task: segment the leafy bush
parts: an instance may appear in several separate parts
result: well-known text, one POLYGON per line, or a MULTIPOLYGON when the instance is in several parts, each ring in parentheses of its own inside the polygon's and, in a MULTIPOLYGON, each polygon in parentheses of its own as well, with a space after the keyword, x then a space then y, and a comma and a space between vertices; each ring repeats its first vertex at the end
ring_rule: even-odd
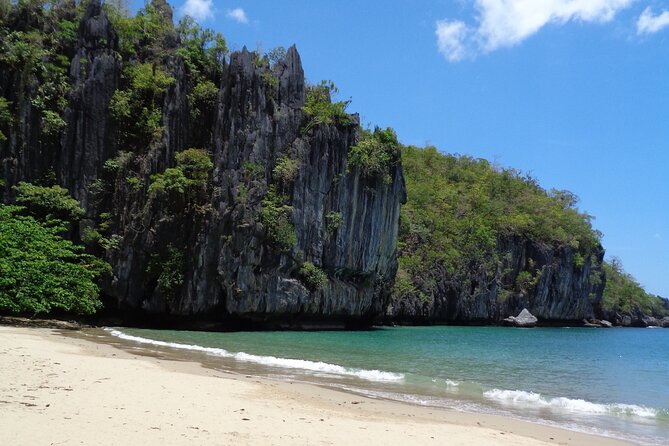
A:
POLYGON ((288 200, 285 196, 278 194, 274 188, 270 187, 261 204, 260 219, 265 228, 267 240, 272 245, 281 251, 290 251, 297 242, 297 238, 294 226, 290 218, 292 211, 292 207, 286 204, 288 200))
POLYGON ((114 175, 120 171, 126 168, 131 161, 132 161, 133 155, 131 152, 119 151, 115 157, 107 160, 103 165, 103 169, 107 172, 114 175))
POLYGON ((110 270, 109 265, 94 257, 81 252, 81 248, 60 237, 58 233, 62 228, 44 226, 31 217, 19 215, 21 207, 0 205, 0 311, 14 313, 45 314, 55 310, 80 314, 91 314, 101 307, 99 296, 99 289, 95 282, 96 277, 110 270))
POLYGON ((535 277, 532 272, 524 270, 526 271, 520 271, 515 280, 516 287, 516 291, 529 292, 535 287, 538 280, 538 276, 535 277))
POLYGON ((126 88, 115 91, 109 105, 110 114, 119 125, 124 137, 123 143, 138 149, 143 149, 159 138, 162 133, 161 118, 162 99, 168 87, 174 84, 175 80, 164 68, 159 65, 148 63, 127 65, 123 72, 123 78, 126 88))
POLYGON ((157 276, 157 284, 160 290, 167 296, 173 298, 177 297, 178 292, 184 281, 184 273, 185 265, 183 252, 171 245, 169 245, 166 252, 162 255, 158 254, 154 254, 151 258, 149 265, 149 273, 157 276))
POLYGON ((184 175, 182 170, 177 168, 168 168, 163 173, 157 174, 151 176, 152 182, 148 189, 149 196, 153 199, 166 195, 182 195, 186 192, 188 185, 188 180, 184 175))
POLYGON ((204 149, 189 148, 176 154, 175 157, 177 163, 177 167, 182 171, 189 182, 189 186, 197 189, 201 189, 205 187, 214 166, 208 153, 204 149))
POLYGON ((199 203, 206 199, 210 184, 209 179, 213 164, 207 152, 201 149, 190 148, 176 154, 175 156, 177 164, 176 168, 168 168, 162 173, 151 175, 152 182, 148 189, 150 198, 154 200, 162 196, 170 197, 169 201, 178 201, 187 204, 194 204, 199 203))
POLYGON ((354 146, 350 147, 348 156, 347 169, 358 167, 364 177, 379 180, 386 184, 391 183, 390 169, 394 160, 396 160, 400 151, 400 145, 397 139, 395 132, 390 128, 383 130, 377 127, 373 132, 365 131, 361 131, 362 135, 359 142, 354 146))
POLYGON ((311 262, 307 261, 303 263, 298 272, 299 277, 309 290, 316 291, 322 289, 328 282, 328 277, 326 273, 311 262))
POLYGON ((261 78, 267 87, 268 95, 270 98, 275 100, 277 99, 279 84, 279 79, 275 76, 273 72, 269 70, 267 70, 261 73, 261 78))
POLYGON ((331 125, 335 124, 344 125, 350 125, 352 122, 351 117, 345 111, 351 100, 332 102, 332 97, 338 93, 338 90, 332 81, 322 81, 320 85, 310 86, 307 91, 305 107, 302 107, 310 121, 303 130, 306 134, 317 125, 331 125))
POLYGON ((195 121, 206 115, 213 113, 217 98, 218 92, 218 87, 212 82, 208 80, 201 81, 194 86, 189 98, 191 105, 191 118, 195 121))
POLYGON ((259 179, 263 177, 265 172, 265 168, 263 164, 259 162, 245 161, 242 166, 245 174, 247 178, 254 179, 259 179))
MULTIPOLYGON (((12 124, 13 120, 13 116, 9 108, 11 103, 4 97, 0 96, 0 127, 8 126, 12 124)), ((6 135, 5 135, 0 128, 0 142, 6 141, 7 139, 6 135)))
POLYGON ((66 123, 59 114, 51 110, 47 110, 43 112, 42 118, 41 129, 44 135, 48 137, 56 137, 62 132, 66 125, 66 123))
POLYGON ((288 185, 293 183, 297 177, 299 169, 300 163, 299 159, 292 159, 284 154, 279 157, 273 170, 273 178, 283 185, 288 185))
POLYGON ((70 196, 67 190, 57 185, 49 187, 39 186, 26 182, 22 182, 13 187, 16 194, 16 203, 25 207, 26 211, 31 215, 43 221, 58 220, 66 222, 75 222, 83 217, 84 211, 80 206, 78 201, 70 196))
POLYGON ((126 181, 129 187, 132 192, 138 192, 142 190, 144 186, 144 183, 139 177, 135 176, 130 176, 126 178, 126 181))
POLYGON ((340 227, 343 221, 342 213, 338 212, 331 211, 325 215, 326 229, 327 232, 333 232, 340 227))

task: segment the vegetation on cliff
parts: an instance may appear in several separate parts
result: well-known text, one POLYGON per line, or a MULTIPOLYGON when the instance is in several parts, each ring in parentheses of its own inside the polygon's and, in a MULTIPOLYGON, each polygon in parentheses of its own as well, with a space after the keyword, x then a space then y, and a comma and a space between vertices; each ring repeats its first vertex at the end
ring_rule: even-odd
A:
MULTIPOLYGON (((574 252, 575 267, 583 266, 586 260, 594 257, 599 247, 599 233, 591 228, 591 216, 577 211, 575 195, 565 191, 546 191, 539 186, 536 180, 516 170, 502 168, 482 159, 440 153, 434 147, 420 148, 408 146, 402 150, 402 161, 406 180, 408 197, 407 203, 402 209, 400 221, 400 267, 395 289, 395 299, 414 295, 425 301, 433 298, 438 291, 437 275, 443 282, 464 283, 482 274, 492 280, 502 265, 504 253, 499 245, 503 239, 524 238, 536 244, 551 247, 567 247, 574 252)), ((511 292, 528 291, 536 284, 541 271, 532 267, 529 261, 512 283, 506 283, 507 293, 500 293, 501 299, 511 292)))
POLYGON ((614 257, 611 261, 604 262, 603 267, 607 283, 603 294, 602 305, 603 310, 610 318, 614 313, 625 314, 639 314, 652 316, 657 318, 661 318, 669 314, 669 309, 668 302, 664 299, 660 297, 646 292, 642 286, 628 273, 624 271, 621 260, 614 257))

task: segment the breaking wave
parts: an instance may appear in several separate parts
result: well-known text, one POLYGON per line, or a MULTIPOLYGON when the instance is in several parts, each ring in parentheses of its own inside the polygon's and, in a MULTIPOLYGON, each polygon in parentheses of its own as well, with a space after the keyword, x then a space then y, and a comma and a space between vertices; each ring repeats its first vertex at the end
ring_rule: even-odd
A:
POLYGON ((644 418, 655 418, 663 412, 655 409, 643 406, 627 404, 602 404, 590 402, 582 399, 572 399, 563 397, 547 398, 538 393, 515 390, 507 390, 493 389, 488 391, 484 392, 484 396, 489 399, 497 401, 503 404, 521 405, 540 408, 545 408, 585 414, 604 414, 622 416, 634 416, 644 418))
POLYGON ((124 340, 164 347, 201 352, 214 356, 232 359, 269 366, 303 370, 314 372, 357 377, 365 380, 377 382, 400 382, 404 380, 404 374, 388 372, 379 370, 369 370, 343 367, 339 365, 305 360, 256 355, 243 352, 233 353, 221 348, 209 347, 156 340, 130 335, 118 330, 110 328, 104 328, 109 334, 124 340))

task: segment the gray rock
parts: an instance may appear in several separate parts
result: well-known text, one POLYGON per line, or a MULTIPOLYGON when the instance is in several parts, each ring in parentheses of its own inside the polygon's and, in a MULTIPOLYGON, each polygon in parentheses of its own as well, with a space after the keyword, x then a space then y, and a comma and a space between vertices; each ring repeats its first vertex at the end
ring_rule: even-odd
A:
POLYGON ((612 328, 613 326, 613 324, 609 321, 605 320, 601 320, 600 319, 599 324, 602 328, 612 328))
POLYGON ((63 118, 67 124, 61 138, 61 152, 57 161, 58 175, 74 197, 80 201, 88 217, 95 215, 95 202, 88 196, 91 183, 100 176, 104 162, 116 154, 115 139, 115 125, 109 117, 109 106, 111 98, 119 84, 122 68, 121 63, 115 52, 118 48, 118 37, 99 1, 90 1, 79 24, 79 44, 70 66, 70 75, 71 89, 63 118))
POLYGON ((590 328, 600 328, 601 325, 597 322, 599 321, 593 320, 589 321, 585 319, 584 318, 582 322, 583 326, 583 327, 590 328))
POLYGON ((648 327, 655 326, 653 327, 661 326, 661 322, 656 319, 655 317, 649 316, 643 316, 642 315, 641 320, 643 326, 648 327))
POLYGON ((511 316, 504 319, 504 323, 505 322, 514 326, 519 327, 533 327, 538 323, 538 319, 530 313, 527 309, 523 309, 517 316, 511 316))
POLYGON ((665 316, 661 321, 661 326, 665 328, 669 328, 669 316, 665 316))

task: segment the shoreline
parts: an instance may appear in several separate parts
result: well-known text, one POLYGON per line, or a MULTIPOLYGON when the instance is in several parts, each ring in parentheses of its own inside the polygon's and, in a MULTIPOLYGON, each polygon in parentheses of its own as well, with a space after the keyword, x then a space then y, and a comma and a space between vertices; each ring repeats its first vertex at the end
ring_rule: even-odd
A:
POLYGON ((372 444, 428 444, 445 439, 451 444, 548 445, 621 445, 632 443, 494 415, 465 413, 361 396, 311 384, 285 382, 214 370, 195 362, 167 359, 159 352, 152 354, 146 349, 139 355, 105 342, 96 342, 71 335, 65 336, 54 330, 0 326, 0 404, 4 436, 12 445, 56 444, 69 442, 87 444, 119 444, 123 442, 153 444, 346 444, 365 441, 372 444))
POLYGON ((426 327, 437 326, 460 327, 492 327, 515 328, 589 328, 610 329, 669 328, 669 325, 627 325, 613 324, 609 326, 601 324, 602 320, 597 320, 593 323, 581 321, 540 321, 531 327, 520 327, 507 323, 502 322, 494 323, 458 322, 440 323, 414 322, 400 320, 368 325, 356 325, 348 326, 346 322, 322 324, 314 322, 293 326, 267 325, 259 325, 238 323, 224 329, 221 322, 190 323, 182 321, 171 324, 136 323, 118 318, 111 319, 91 320, 75 318, 34 318, 22 316, 0 316, 0 326, 39 328, 50 328, 60 330, 68 330, 99 329, 109 326, 121 326, 144 329, 205 331, 224 332, 248 331, 369 331, 386 327, 426 327))

